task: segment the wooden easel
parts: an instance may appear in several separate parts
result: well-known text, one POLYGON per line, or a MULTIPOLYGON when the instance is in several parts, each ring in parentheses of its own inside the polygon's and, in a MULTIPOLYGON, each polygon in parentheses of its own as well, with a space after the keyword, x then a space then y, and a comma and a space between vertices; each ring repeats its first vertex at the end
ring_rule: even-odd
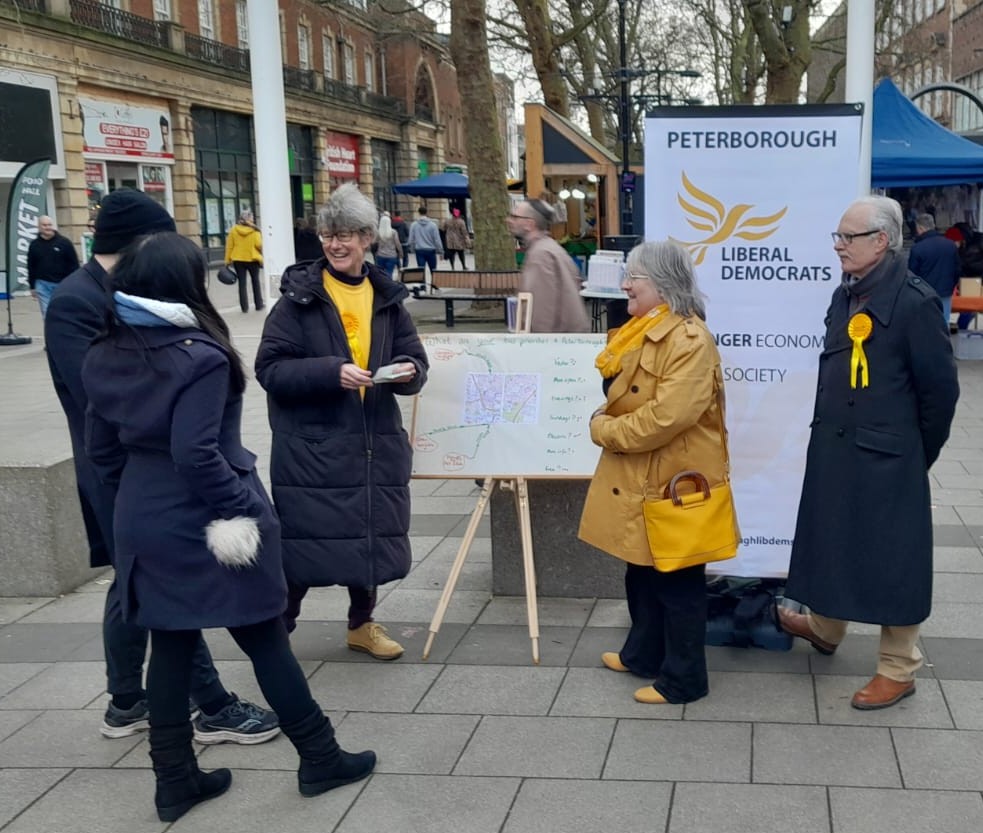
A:
MULTIPOLYGON (((480 521, 496 483, 500 483, 502 489, 514 491, 519 526, 523 560, 529 634, 534 665, 539 665, 539 632, 535 569, 533 554, 531 526, 527 481, 525 477, 521 476, 506 480, 486 477, 476 506, 472 513, 463 538, 429 628, 429 634, 423 653, 423 660, 428 659, 433 642, 439 630, 480 521)), ((532 293, 519 293, 516 314, 517 332, 527 334, 530 330, 532 305, 532 293)))

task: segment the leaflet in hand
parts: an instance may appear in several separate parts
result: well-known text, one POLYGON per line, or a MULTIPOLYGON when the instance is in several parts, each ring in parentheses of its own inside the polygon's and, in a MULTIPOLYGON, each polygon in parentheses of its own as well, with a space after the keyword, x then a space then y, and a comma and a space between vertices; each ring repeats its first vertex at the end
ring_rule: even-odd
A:
POLYGON ((379 367, 372 378, 373 383, 380 383, 397 382, 402 381, 413 375, 413 369, 409 369, 406 362, 379 367))

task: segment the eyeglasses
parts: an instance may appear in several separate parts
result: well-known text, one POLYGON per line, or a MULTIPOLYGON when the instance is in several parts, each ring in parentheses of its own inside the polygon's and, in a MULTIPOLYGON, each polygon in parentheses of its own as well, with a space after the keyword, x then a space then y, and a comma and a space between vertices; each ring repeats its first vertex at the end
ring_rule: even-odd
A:
POLYGON ((343 230, 333 233, 329 233, 323 232, 318 235, 320 242, 327 243, 334 239, 341 243, 346 243, 351 242, 358 233, 357 231, 349 230, 343 230))
POLYGON ((527 215, 523 215, 510 212, 507 216, 510 219, 533 219, 527 215))
POLYGON ((856 233, 849 233, 831 232, 834 245, 842 242, 845 245, 850 245, 857 238, 882 233, 884 229, 874 229, 856 233))
POLYGON ((626 272, 623 278, 623 281, 634 282, 638 281, 649 280, 649 276, 642 274, 635 274, 630 272, 626 272))

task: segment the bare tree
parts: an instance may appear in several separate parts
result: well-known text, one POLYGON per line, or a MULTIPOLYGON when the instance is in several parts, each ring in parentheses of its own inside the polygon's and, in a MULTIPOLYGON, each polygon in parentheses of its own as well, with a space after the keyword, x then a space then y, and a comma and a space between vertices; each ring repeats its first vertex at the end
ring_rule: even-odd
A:
POLYGON ((465 146, 469 163, 469 188, 473 202, 475 236, 480 245, 475 247, 476 268, 506 270, 515 269, 515 247, 505 224, 509 201, 505 186, 505 160, 499 132, 492 74, 488 50, 485 0, 451 0, 450 52, 456 68, 457 83, 462 101, 467 102, 468 117, 465 121, 465 146))

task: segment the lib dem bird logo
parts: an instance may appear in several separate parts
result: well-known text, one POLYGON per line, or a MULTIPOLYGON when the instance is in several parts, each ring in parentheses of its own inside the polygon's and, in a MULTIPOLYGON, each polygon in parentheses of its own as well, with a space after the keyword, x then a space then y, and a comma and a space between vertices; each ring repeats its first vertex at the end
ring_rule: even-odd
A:
POLYGON ((693 228, 709 235, 703 239, 692 242, 674 240, 689 250, 696 266, 701 264, 711 246, 721 244, 733 236, 748 241, 764 240, 778 230, 778 223, 787 212, 787 206, 772 215, 746 217, 747 213, 755 207, 750 204, 738 204, 728 210, 722 202, 710 194, 696 187, 682 171, 682 184, 689 198, 682 193, 677 193, 677 201, 687 214, 686 221, 693 228))

